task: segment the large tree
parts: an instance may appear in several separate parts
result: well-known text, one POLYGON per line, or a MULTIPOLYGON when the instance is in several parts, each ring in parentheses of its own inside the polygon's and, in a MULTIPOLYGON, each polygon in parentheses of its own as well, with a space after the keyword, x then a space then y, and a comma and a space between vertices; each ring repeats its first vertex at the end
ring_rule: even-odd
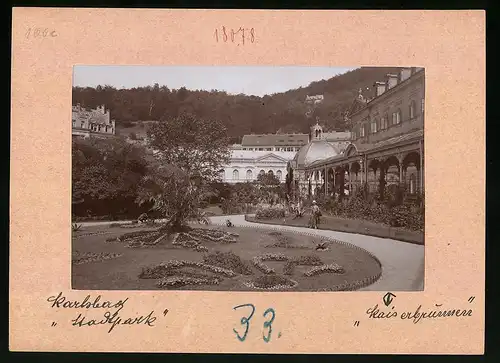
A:
POLYGON ((130 144, 119 138, 106 140, 96 139, 85 140, 73 139, 72 152, 72 190, 73 212, 81 216, 89 213, 93 215, 101 215, 123 213, 135 213, 137 207, 134 203, 137 196, 137 186, 141 179, 146 173, 147 164, 144 151, 139 147, 130 144))
POLYGON ((221 167, 229 161, 229 144, 226 129, 220 121, 199 118, 189 114, 182 114, 181 116, 165 119, 151 127, 148 131, 148 140, 149 146, 154 152, 156 164, 152 166, 142 185, 140 197, 141 201, 149 200, 155 203, 154 208, 160 211, 167 219, 167 228, 175 230, 182 230, 187 219, 198 217, 200 204, 206 197, 210 185, 219 180, 221 167))

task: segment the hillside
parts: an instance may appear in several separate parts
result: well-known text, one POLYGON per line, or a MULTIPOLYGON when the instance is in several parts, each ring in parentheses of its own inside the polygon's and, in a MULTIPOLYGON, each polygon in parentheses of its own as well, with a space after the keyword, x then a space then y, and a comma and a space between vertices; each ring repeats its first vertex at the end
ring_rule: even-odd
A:
POLYGON ((73 87, 73 105, 79 103, 83 106, 93 108, 101 104, 110 109, 111 117, 116 120, 117 128, 122 129, 127 133, 127 126, 131 129, 140 128, 140 120, 164 120, 184 112, 189 112, 201 117, 219 119, 227 126, 229 135, 236 141, 244 134, 286 132, 307 132, 315 117, 319 117, 328 130, 344 129, 342 113, 349 107, 361 87, 365 96, 371 96, 373 92, 371 85, 376 81, 384 80, 385 74, 398 72, 399 68, 389 67, 363 67, 332 78, 312 83, 308 86, 262 97, 242 95, 232 95, 216 90, 208 91, 180 89, 170 89, 166 86, 145 87, 119 90, 106 85, 93 88, 73 87), (309 118, 305 115, 308 108, 304 101, 307 95, 316 95, 323 94, 324 100, 309 118))

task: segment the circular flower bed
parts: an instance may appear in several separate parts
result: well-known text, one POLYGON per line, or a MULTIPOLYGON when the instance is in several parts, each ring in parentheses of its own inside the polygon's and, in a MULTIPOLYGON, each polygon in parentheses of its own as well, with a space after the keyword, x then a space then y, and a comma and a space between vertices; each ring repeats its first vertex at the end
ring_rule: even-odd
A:
POLYGON ((254 280, 245 282, 244 285, 248 287, 256 289, 273 290, 290 289, 295 287, 299 284, 295 281, 286 277, 278 275, 264 275, 256 278, 254 280))

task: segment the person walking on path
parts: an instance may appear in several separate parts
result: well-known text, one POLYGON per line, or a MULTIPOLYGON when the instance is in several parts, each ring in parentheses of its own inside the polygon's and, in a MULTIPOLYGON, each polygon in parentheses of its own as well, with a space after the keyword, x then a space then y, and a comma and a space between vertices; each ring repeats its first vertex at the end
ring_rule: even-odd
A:
POLYGON ((321 214, 321 213, 320 209, 315 200, 313 200, 311 210, 311 228, 317 229, 318 227, 319 221, 321 214))

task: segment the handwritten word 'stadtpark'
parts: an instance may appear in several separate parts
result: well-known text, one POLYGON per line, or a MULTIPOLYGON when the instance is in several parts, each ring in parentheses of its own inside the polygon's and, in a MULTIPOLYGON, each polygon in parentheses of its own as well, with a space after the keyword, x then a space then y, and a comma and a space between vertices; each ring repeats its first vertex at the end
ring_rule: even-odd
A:
MULTIPOLYGON (((89 294, 82 300, 68 300, 61 291, 57 296, 51 296, 46 300, 50 303, 50 307, 54 309, 66 309, 85 310, 88 312, 98 310, 105 312, 98 318, 88 317, 85 312, 79 312, 77 317, 71 320, 71 325, 75 327, 89 327, 99 325, 105 325, 109 326, 108 333, 111 333, 116 326, 121 325, 144 325, 152 328, 157 318, 154 311, 150 311, 146 314, 138 315, 134 317, 123 317, 120 313, 129 298, 122 299, 115 301, 104 300, 100 294, 93 299, 89 294)), ((163 309, 163 315, 166 316, 169 309, 163 309)), ((51 326, 56 326, 57 323, 53 322, 51 326)))
POLYGON ((236 30, 232 28, 230 29, 223 26, 220 28, 215 28, 213 35, 216 42, 231 43, 236 44, 237 46, 255 42, 256 36, 254 28, 248 28, 240 27, 236 30))
MULTIPOLYGON (((241 335, 237 330, 233 328, 233 331, 236 335, 239 341, 244 342, 248 334, 250 326, 250 322, 256 310, 255 306, 252 304, 242 304, 244 305, 239 305, 233 308, 233 310, 237 310, 243 308, 251 308, 248 315, 241 318, 239 324, 244 325, 245 329, 244 333, 241 335)), ((264 328, 262 338, 267 343, 271 340, 272 332, 272 325, 275 319, 276 314, 273 308, 269 308, 264 312, 263 317, 267 319, 263 324, 264 328)), ((282 337, 281 336, 281 332, 278 333, 278 338, 282 337)))
POLYGON ((53 38, 58 36, 58 35, 56 31, 52 29, 46 28, 37 28, 39 27, 31 28, 31 27, 26 30, 25 35, 26 39, 34 39, 53 38))

